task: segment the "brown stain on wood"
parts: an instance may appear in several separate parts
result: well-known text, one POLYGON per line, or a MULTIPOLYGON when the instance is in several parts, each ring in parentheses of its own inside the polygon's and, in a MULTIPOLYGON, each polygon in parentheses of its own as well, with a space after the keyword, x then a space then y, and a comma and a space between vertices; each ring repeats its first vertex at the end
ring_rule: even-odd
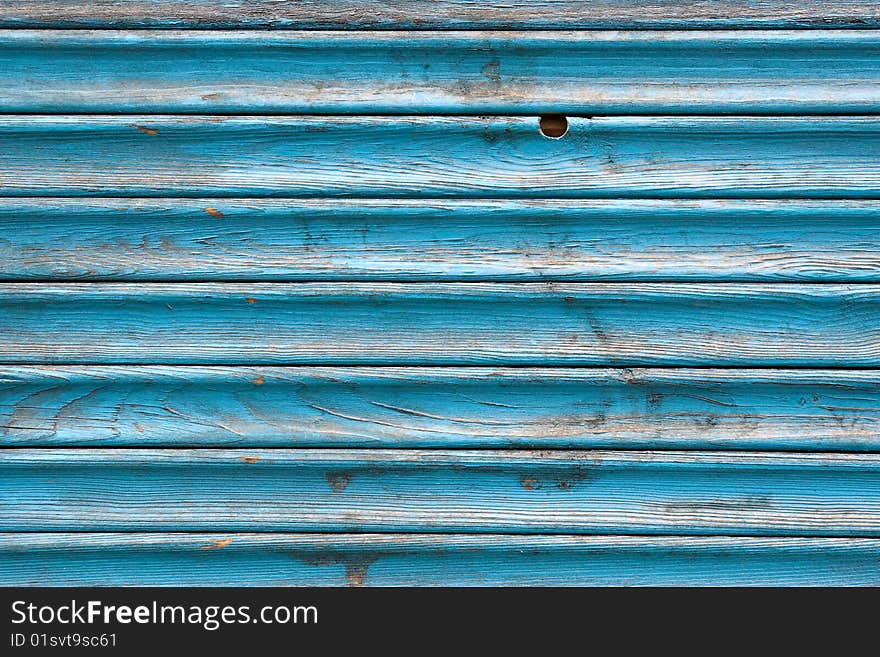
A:
POLYGON ((351 480, 352 476, 350 472, 329 472, 324 476, 334 493, 340 493, 347 487, 351 480))
POLYGON ((209 544, 201 546, 201 549, 219 549, 228 546, 232 541, 232 539, 222 539, 220 540, 216 540, 209 544))
POLYGON ((526 475, 521 477, 519 481, 521 486, 525 489, 531 491, 542 489, 546 483, 552 482, 559 490, 567 491, 572 489, 579 483, 583 481, 587 478, 587 473, 585 469, 582 465, 577 465, 572 468, 568 468, 563 471, 558 471, 551 473, 553 477, 541 477, 533 475, 526 475))
POLYGON ((130 124, 130 126, 145 134, 150 135, 157 135, 159 130, 138 124, 130 124))
POLYGON ((574 485, 581 479, 573 478, 556 478, 556 486, 561 490, 568 490, 574 487, 574 485))
POLYGON ((245 298, 246 303, 251 304, 255 304, 256 302, 256 298, 252 297, 249 297, 245 298))
POLYGON ((262 385, 266 382, 265 381, 264 377, 260 376, 258 376, 251 381, 255 385, 262 385))
POLYGON ((221 218, 224 216, 223 213, 216 209, 212 207, 207 207, 209 208, 205 208, 205 212, 211 216, 212 217, 217 218, 221 218))
POLYGON ((482 67, 481 71, 484 76, 485 77, 492 82, 497 83, 501 83, 500 70, 500 62, 498 58, 494 58, 482 67))
POLYGON ((527 490, 538 490, 543 487, 538 478, 531 476, 525 476, 520 478, 520 483, 523 488, 527 490))
POLYGON ((365 582, 368 568, 370 564, 366 562, 359 562, 357 563, 346 563, 345 568, 346 580, 349 587, 362 587, 365 582))
POLYGON ((369 568, 379 559, 379 554, 348 553, 332 552, 306 556, 299 554, 292 554, 296 558, 311 566, 322 567, 337 565, 342 565, 345 572, 346 585, 350 587, 361 587, 365 585, 369 568))
POLYGON ((252 464, 256 463, 262 460, 260 457, 254 456, 243 456, 238 458, 245 463, 252 464))

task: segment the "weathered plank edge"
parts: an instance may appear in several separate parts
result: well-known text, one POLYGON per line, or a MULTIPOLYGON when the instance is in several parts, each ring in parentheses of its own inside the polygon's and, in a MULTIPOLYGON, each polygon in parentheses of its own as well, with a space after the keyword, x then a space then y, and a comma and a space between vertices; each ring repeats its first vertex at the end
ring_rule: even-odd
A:
POLYGON ((518 448, 695 449, 867 451, 880 450, 880 370, 618 369, 291 367, 93 366, 81 367, 0 366, 0 447, 273 447, 518 448))
POLYGON ((168 466, 185 467, 192 465, 211 467, 232 466, 238 468, 340 468, 368 466, 381 474, 383 467, 418 466, 461 469, 474 468, 475 473, 488 466, 550 468, 555 466, 581 464, 585 467, 664 469, 669 467, 718 468, 726 470, 752 470, 763 467, 789 470, 827 468, 831 471, 880 472, 880 454, 840 452, 829 453, 680 450, 512 450, 320 449, 189 449, 73 448, 43 449, 9 448, 0 450, 0 468, 55 466, 82 466, 134 468, 145 466, 159 468, 168 466))
POLYGON ((880 540, 850 538, 655 537, 548 535, 543 536, 371 534, 354 535, 219 533, 200 534, 172 533, 0 533, 0 586, 108 586, 112 585, 193 586, 334 586, 641 585, 856 585, 876 585, 880 580, 876 564, 880 554, 880 540))
POLYGON ((534 115, 551 112, 581 116, 713 114, 804 115, 877 114, 880 110, 878 31, 815 30, 479 32, 337 32, 0 30, 0 59, 4 64, 0 78, 0 109, 7 113, 59 113, 269 115, 274 114, 389 115, 534 115))
POLYGON ((359 29, 493 28, 498 29, 596 28, 737 27, 826 27, 859 28, 880 25, 880 11, 875 3, 861 0, 765 0, 757 4, 723 0, 710 3, 676 2, 641 2, 637 0, 558 0, 538 3, 528 0, 510 0, 504 3, 482 3, 465 0, 400 0, 378 3, 365 0, 335 0, 331 3, 312 0, 284 3, 268 0, 253 0, 249 2, 220 2, 216 0, 137 0, 121 3, 115 0, 34 0, 4 0, 0 5, 0 25, 13 28, 18 27, 188 28, 359 29))
POLYGON ((569 119, 569 133, 562 139, 549 139, 538 131, 538 117, 308 116, 225 117, 221 116, 1 115, 0 131, 5 147, 0 153, 0 195, 11 197, 79 196, 148 197, 261 196, 265 197, 472 198, 803 198, 860 199, 880 198, 880 167, 876 155, 880 134, 880 117, 610 117, 569 119))
POLYGON ((880 201, 565 200, 316 199, 312 201, 247 198, 166 199, 44 198, 0 200, 0 281, 206 282, 211 281, 479 281, 705 281, 880 282, 880 201))
POLYGON ((7 311, 0 318, 0 345, 9 364, 358 365, 480 365, 648 367, 652 366, 841 367, 877 367, 880 363, 876 326, 880 319, 880 285, 838 284, 478 283, 305 283, 143 284, 121 283, 2 283, 0 301, 7 311))
POLYGON ((71 113, 284 114, 507 114, 532 115, 556 111, 579 115, 618 114, 877 114, 880 110, 880 54, 877 31, 818 30, 475 32, 248 32, 25 30, 0 30, 0 108, 5 112, 71 113))
POLYGON ((0 527, 4 531, 167 531, 422 532, 426 533, 605 534, 880 537, 880 496, 876 484, 880 470, 880 455, 843 453, 682 452, 429 450, 267 450, 0 449, 0 494, 3 500, 0 527))
POLYGON ((872 53, 876 50, 879 28, 852 30, 829 28, 811 30, 793 29, 751 30, 747 29, 615 30, 576 30, 564 29, 520 31, 514 30, 442 30, 422 29, 414 31, 380 30, 361 32, 346 29, 321 31, 203 30, 181 29, 162 30, 92 29, 10 29, 0 25, 0 48, 54 47, 118 47, 125 51, 143 46, 158 50, 167 47, 295 47, 301 52, 317 48, 351 47, 368 49, 403 48, 403 54, 422 47, 439 48, 454 46, 470 47, 483 51, 497 47, 508 48, 517 55, 532 47, 559 47, 567 44, 573 47, 602 48, 607 44, 618 46, 628 44, 652 48, 670 44, 674 47, 691 45, 767 47, 778 44, 821 48, 833 51, 834 45, 861 47, 872 53))

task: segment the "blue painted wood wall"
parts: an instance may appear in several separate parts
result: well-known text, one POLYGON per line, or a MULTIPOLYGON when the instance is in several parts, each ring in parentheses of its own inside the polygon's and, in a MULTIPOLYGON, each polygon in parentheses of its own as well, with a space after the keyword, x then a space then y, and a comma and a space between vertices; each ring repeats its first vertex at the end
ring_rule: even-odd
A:
POLYGON ((359 0, 218 2, 214 0, 0 0, 0 585, 657 585, 880 584, 880 4, 858 0, 583 1, 359 0))

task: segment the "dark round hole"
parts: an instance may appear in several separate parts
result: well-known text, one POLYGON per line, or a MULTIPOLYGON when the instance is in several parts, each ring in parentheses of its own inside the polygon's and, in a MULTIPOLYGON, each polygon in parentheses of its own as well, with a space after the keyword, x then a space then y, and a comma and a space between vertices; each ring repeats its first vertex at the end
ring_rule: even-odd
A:
POLYGON ((549 138, 559 139, 567 133, 568 129, 568 122, 565 116, 553 114, 554 115, 541 115, 539 123, 539 128, 542 135, 549 138))

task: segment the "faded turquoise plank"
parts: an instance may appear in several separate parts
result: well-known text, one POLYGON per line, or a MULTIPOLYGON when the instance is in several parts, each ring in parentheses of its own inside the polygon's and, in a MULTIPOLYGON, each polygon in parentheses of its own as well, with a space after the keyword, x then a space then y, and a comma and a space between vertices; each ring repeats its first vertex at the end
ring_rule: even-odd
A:
POLYGON ((10 27, 113 27, 260 28, 359 29, 392 28, 486 28, 491 29, 530 28, 711 27, 848 27, 880 26, 880 12, 875 2, 860 0, 764 0, 755 3, 738 0, 714 0, 710 2, 694 2, 682 0, 573 0, 484 2, 480 0, 396 0, 377 2, 366 0, 298 0, 292 3, 269 0, 94 0, 1 0, 0 5, 0 25, 10 27))
POLYGON ((0 446, 87 446, 410 447, 717 449, 880 450, 880 371, 819 370, 662 370, 426 368, 128 367, 5 367, 0 368, 0 446))
POLYGON ((143 116, 0 116, 0 196, 218 196, 517 197, 814 198, 880 198, 880 118, 667 118, 629 117, 570 120, 569 134, 559 140, 545 137, 538 131, 538 118, 368 117, 262 117, 242 118, 143 116))
POLYGON ((728 535, 880 536, 880 455, 726 452, 379 450, 296 450, 0 449, 0 531, 204 531, 461 532, 728 535))
POLYGON ((821 538, 559 536, 363 534, 357 535, 265 534, 49 534, 0 534, 0 585, 67 586, 582 586, 613 585, 688 586, 864 586, 880 584, 880 541, 875 539, 821 538))
POLYGON ((7 364, 201 364, 502 365, 719 366, 880 367, 880 287, 873 285, 802 284, 492 283, 300 283, 84 284, 0 283, 0 353, 7 364))
POLYGON ((0 279, 164 280, 171 281, 228 280, 490 280, 839 281, 880 282, 880 203, 875 201, 489 200, 344 200, 196 199, 143 200, 38 198, 24 200, 0 198, 0 279))
POLYGON ((880 111, 880 31, 791 31, 379 32, 257 32, 0 30, 0 110, 6 112, 105 113, 269 113, 532 114, 555 112, 575 114, 868 113, 880 111))

